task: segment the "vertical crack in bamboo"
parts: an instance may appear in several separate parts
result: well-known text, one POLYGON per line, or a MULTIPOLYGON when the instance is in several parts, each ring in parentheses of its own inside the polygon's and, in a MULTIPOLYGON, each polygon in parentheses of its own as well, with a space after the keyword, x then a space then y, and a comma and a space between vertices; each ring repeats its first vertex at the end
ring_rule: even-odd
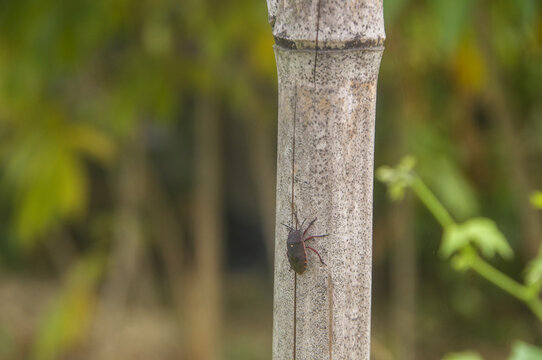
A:
POLYGON ((332 280, 331 273, 328 272, 328 334, 329 360, 332 360, 332 354, 333 334, 333 285, 332 280))
MULTIPOLYGON (((292 143, 292 164, 291 187, 291 223, 293 226, 294 216, 294 194, 295 164, 295 132, 296 122, 297 100, 297 84, 294 84, 294 105, 293 120, 292 143)), ((297 318, 296 314, 297 306, 297 274, 294 270, 294 316, 293 323, 294 321, 293 342, 293 360, 296 360, 296 325, 297 318)))
POLYGON ((294 323, 293 340, 293 360, 296 360, 296 321, 297 315, 296 317, 297 301, 297 272, 296 274, 294 270, 294 317, 293 321, 294 323))
POLYGON ((316 76, 317 62, 318 46, 319 28, 320 22, 320 18, 321 0, 318 0, 317 7, 317 13, 315 41, 315 51, 314 60, 313 79, 313 83, 316 91, 316 76))

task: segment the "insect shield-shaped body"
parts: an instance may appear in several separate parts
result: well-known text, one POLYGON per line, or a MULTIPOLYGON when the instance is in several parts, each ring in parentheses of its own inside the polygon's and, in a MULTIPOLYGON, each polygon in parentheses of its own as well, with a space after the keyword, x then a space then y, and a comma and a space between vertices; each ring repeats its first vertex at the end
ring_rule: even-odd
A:
POLYGON ((303 235, 301 230, 290 229, 288 236, 287 243, 287 253, 288 259, 292 269, 298 274, 302 274, 306 270, 307 266, 307 257, 306 248, 303 239, 303 235))
POLYGON ((307 268, 307 249, 311 250, 317 254, 322 264, 326 265, 323 261, 319 253, 314 249, 306 245, 305 242, 314 238, 327 236, 327 234, 319 235, 307 236, 307 232, 317 219, 315 219, 311 222, 304 231, 298 228, 297 215, 296 217, 296 229, 284 224, 289 230, 287 242, 287 255, 291 268, 298 274, 303 274, 307 268))

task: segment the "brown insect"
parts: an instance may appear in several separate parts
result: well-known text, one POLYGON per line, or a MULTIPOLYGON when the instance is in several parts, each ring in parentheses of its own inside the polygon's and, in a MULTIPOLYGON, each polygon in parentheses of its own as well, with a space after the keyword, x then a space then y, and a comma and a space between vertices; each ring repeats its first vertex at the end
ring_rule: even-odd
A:
POLYGON ((311 221, 304 231, 302 230, 304 222, 299 227, 299 223, 296 212, 295 217, 296 225, 295 229, 290 226, 283 224, 289 231, 287 242, 287 256, 292 269, 298 274, 303 274, 307 267, 307 253, 306 249, 312 250, 319 258, 320 262, 324 265, 326 265, 318 252, 313 248, 305 244, 305 242, 314 238, 328 236, 328 234, 318 235, 314 235, 306 237, 308 231, 317 219, 311 221))

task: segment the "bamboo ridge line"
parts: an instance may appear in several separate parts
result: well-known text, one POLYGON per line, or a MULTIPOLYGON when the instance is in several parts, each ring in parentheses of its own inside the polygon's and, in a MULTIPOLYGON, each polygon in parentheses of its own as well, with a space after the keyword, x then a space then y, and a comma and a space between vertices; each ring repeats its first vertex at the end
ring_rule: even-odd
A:
POLYGON ((317 9, 317 17, 316 30, 315 39, 314 58, 313 79, 313 83, 316 91, 316 76, 317 62, 318 46, 319 34, 320 18, 321 0, 318 0, 317 9))
MULTIPOLYGON (((293 120, 292 143, 292 162, 291 185, 291 224, 294 225, 294 211, 295 189, 294 185, 295 173, 295 134, 296 124, 297 102, 297 82, 294 85, 294 105, 293 120)), ((294 325, 293 334, 293 360, 296 360, 296 344, 297 322, 297 274, 294 270, 294 312, 293 327, 294 325)))
POLYGON ((283 49, 303 51, 314 51, 317 46, 319 51, 333 51, 356 50, 377 50, 381 51, 384 50, 384 43, 385 37, 373 39, 366 39, 360 40, 360 39, 345 41, 326 41, 318 40, 318 44, 316 41, 302 40, 293 40, 274 36, 275 44, 283 49))

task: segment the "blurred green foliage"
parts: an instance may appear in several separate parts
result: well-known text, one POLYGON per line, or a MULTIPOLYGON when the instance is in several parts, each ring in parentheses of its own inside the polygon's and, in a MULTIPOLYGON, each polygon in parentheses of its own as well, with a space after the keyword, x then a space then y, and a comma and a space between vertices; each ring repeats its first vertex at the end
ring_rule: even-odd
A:
POLYGON ((523 342, 519 342, 514 343, 512 353, 509 360, 534 360, 542 358, 542 349, 536 347, 523 342))
MULTIPOLYGON (((508 358, 508 360, 536 360, 542 358, 542 350, 531 345, 521 342, 514 343, 511 355, 508 358)), ((458 353, 451 353, 446 355, 442 360, 484 360, 478 353, 470 351, 466 352, 458 353)))
MULTIPOLYGON (((265 4, 246 0, 223 2, 153 0, 149 1, 101 0, 96 1, 19 0, 0 2, 0 213, 0 261, 4 271, 45 272, 47 278, 60 271, 61 289, 45 308, 41 320, 27 337, 0 335, 1 358, 61 359, 88 346, 107 261, 111 261, 118 197, 115 183, 134 134, 144 133, 147 155, 171 160, 164 166, 157 161, 154 167, 159 184, 169 184, 162 191, 186 201, 191 195, 193 171, 193 130, 195 122, 195 104, 205 99, 212 99, 228 118, 238 121, 271 121, 274 117, 275 69, 271 35, 268 27, 265 4)), ((190 204, 174 212, 186 213, 190 204)))
POLYGON ((62 293, 47 311, 38 332, 33 350, 32 359, 41 360, 48 360, 62 358, 62 354, 82 344, 89 335, 97 301, 96 285, 104 270, 103 257, 99 256, 93 256, 81 260, 69 272, 62 293))
POLYGON ((117 157, 119 143, 141 123, 166 123, 194 121, 186 118, 189 107, 200 92, 209 92, 224 99, 223 103, 234 108, 242 107, 247 99, 255 102, 252 88, 264 85, 274 87, 274 62, 271 37, 265 21, 265 8, 250 1, 238 1, 227 4, 195 1, 85 1, 2 1, 0 11, 0 156, 5 206, 10 206, 8 232, 14 242, 26 248, 31 246, 53 227, 85 215, 90 191, 88 161, 111 170, 117 157))
POLYGON ((440 251, 441 255, 447 258, 470 243, 477 246, 486 258, 492 258, 497 254, 508 260, 512 259, 513 252, 504 236, 497 227, 493 220, 485 218, 473 218, 462 224, 452 226, 445 230, 440 251))
POLYGON ((479 354, 475 352, 467 351, 468 352, 456 353, 451 353, 447 355, 442 359, 444 360, 483 360, 483 359, 479 354))
MULTIPOLYGON (((416 195, 443 227, 443 234, 439 253, 446 259, 451 258, 451 263, 455 270, 459 271, 472 270, 487 280, 526 304, 537 318, 542 322, 542 301, 540 300, 541 278, 542 251, 525 267, 525 284, 520 283, 498 270, 477 254, 479 252, 487 259, 491 259, 497 254, 508 260, 512 259, 513 252, 505 237, 492 220, 487 218, 472 218, 461 224, 456 223, 444 207, 414 171, 415 159, 411 156, 407 156, 395 167, 383 166, 376 170, 376 178, 386 184, 391 198, 395 200, 403 199, 405 189, 411 188, 416 195)), ((514 348, 512 358, 517 359, 527 359, 539 357, 542 349, 519 342, 514 348)), ((444 359, 482 359, 477 353, 471 352, 446 355, 444 359)))
POLYGON ((540 191, 536 191, 531 195, 530 199, 531 203, 534 207, 538 209, 542 209, 542 192, 540 191))
POLYGON ((414 171, 415 161, 412 156, 407 156, 394 168, 385 165, 377 169, 376 174, 377 179, 386 184, 391 198, 398 201, 403 198, 405 189, 411 188, 416 195, 443 227, 443 234, 439 252, 446 259, 451 258, 451 262, 456 270, 461 271, 472 269, 487 280, 506 291, 511 295, 526 303, 537 317, 542 322, 542 303, 539 298, 540 286, 539 282, 540 272, 539 265, 542 258, 542 252, 525 267, 525 285, 517 282, 496 269, 479 256, 478 251, 485 259, 492 259, 497 254, 509 261, 513 255, 513 251, 509 245, 505 236, 498 228, 496 223, 491 219, 479 217, 473 218, 459 224, 451 217, 447 210, 420 178, 414 171))

